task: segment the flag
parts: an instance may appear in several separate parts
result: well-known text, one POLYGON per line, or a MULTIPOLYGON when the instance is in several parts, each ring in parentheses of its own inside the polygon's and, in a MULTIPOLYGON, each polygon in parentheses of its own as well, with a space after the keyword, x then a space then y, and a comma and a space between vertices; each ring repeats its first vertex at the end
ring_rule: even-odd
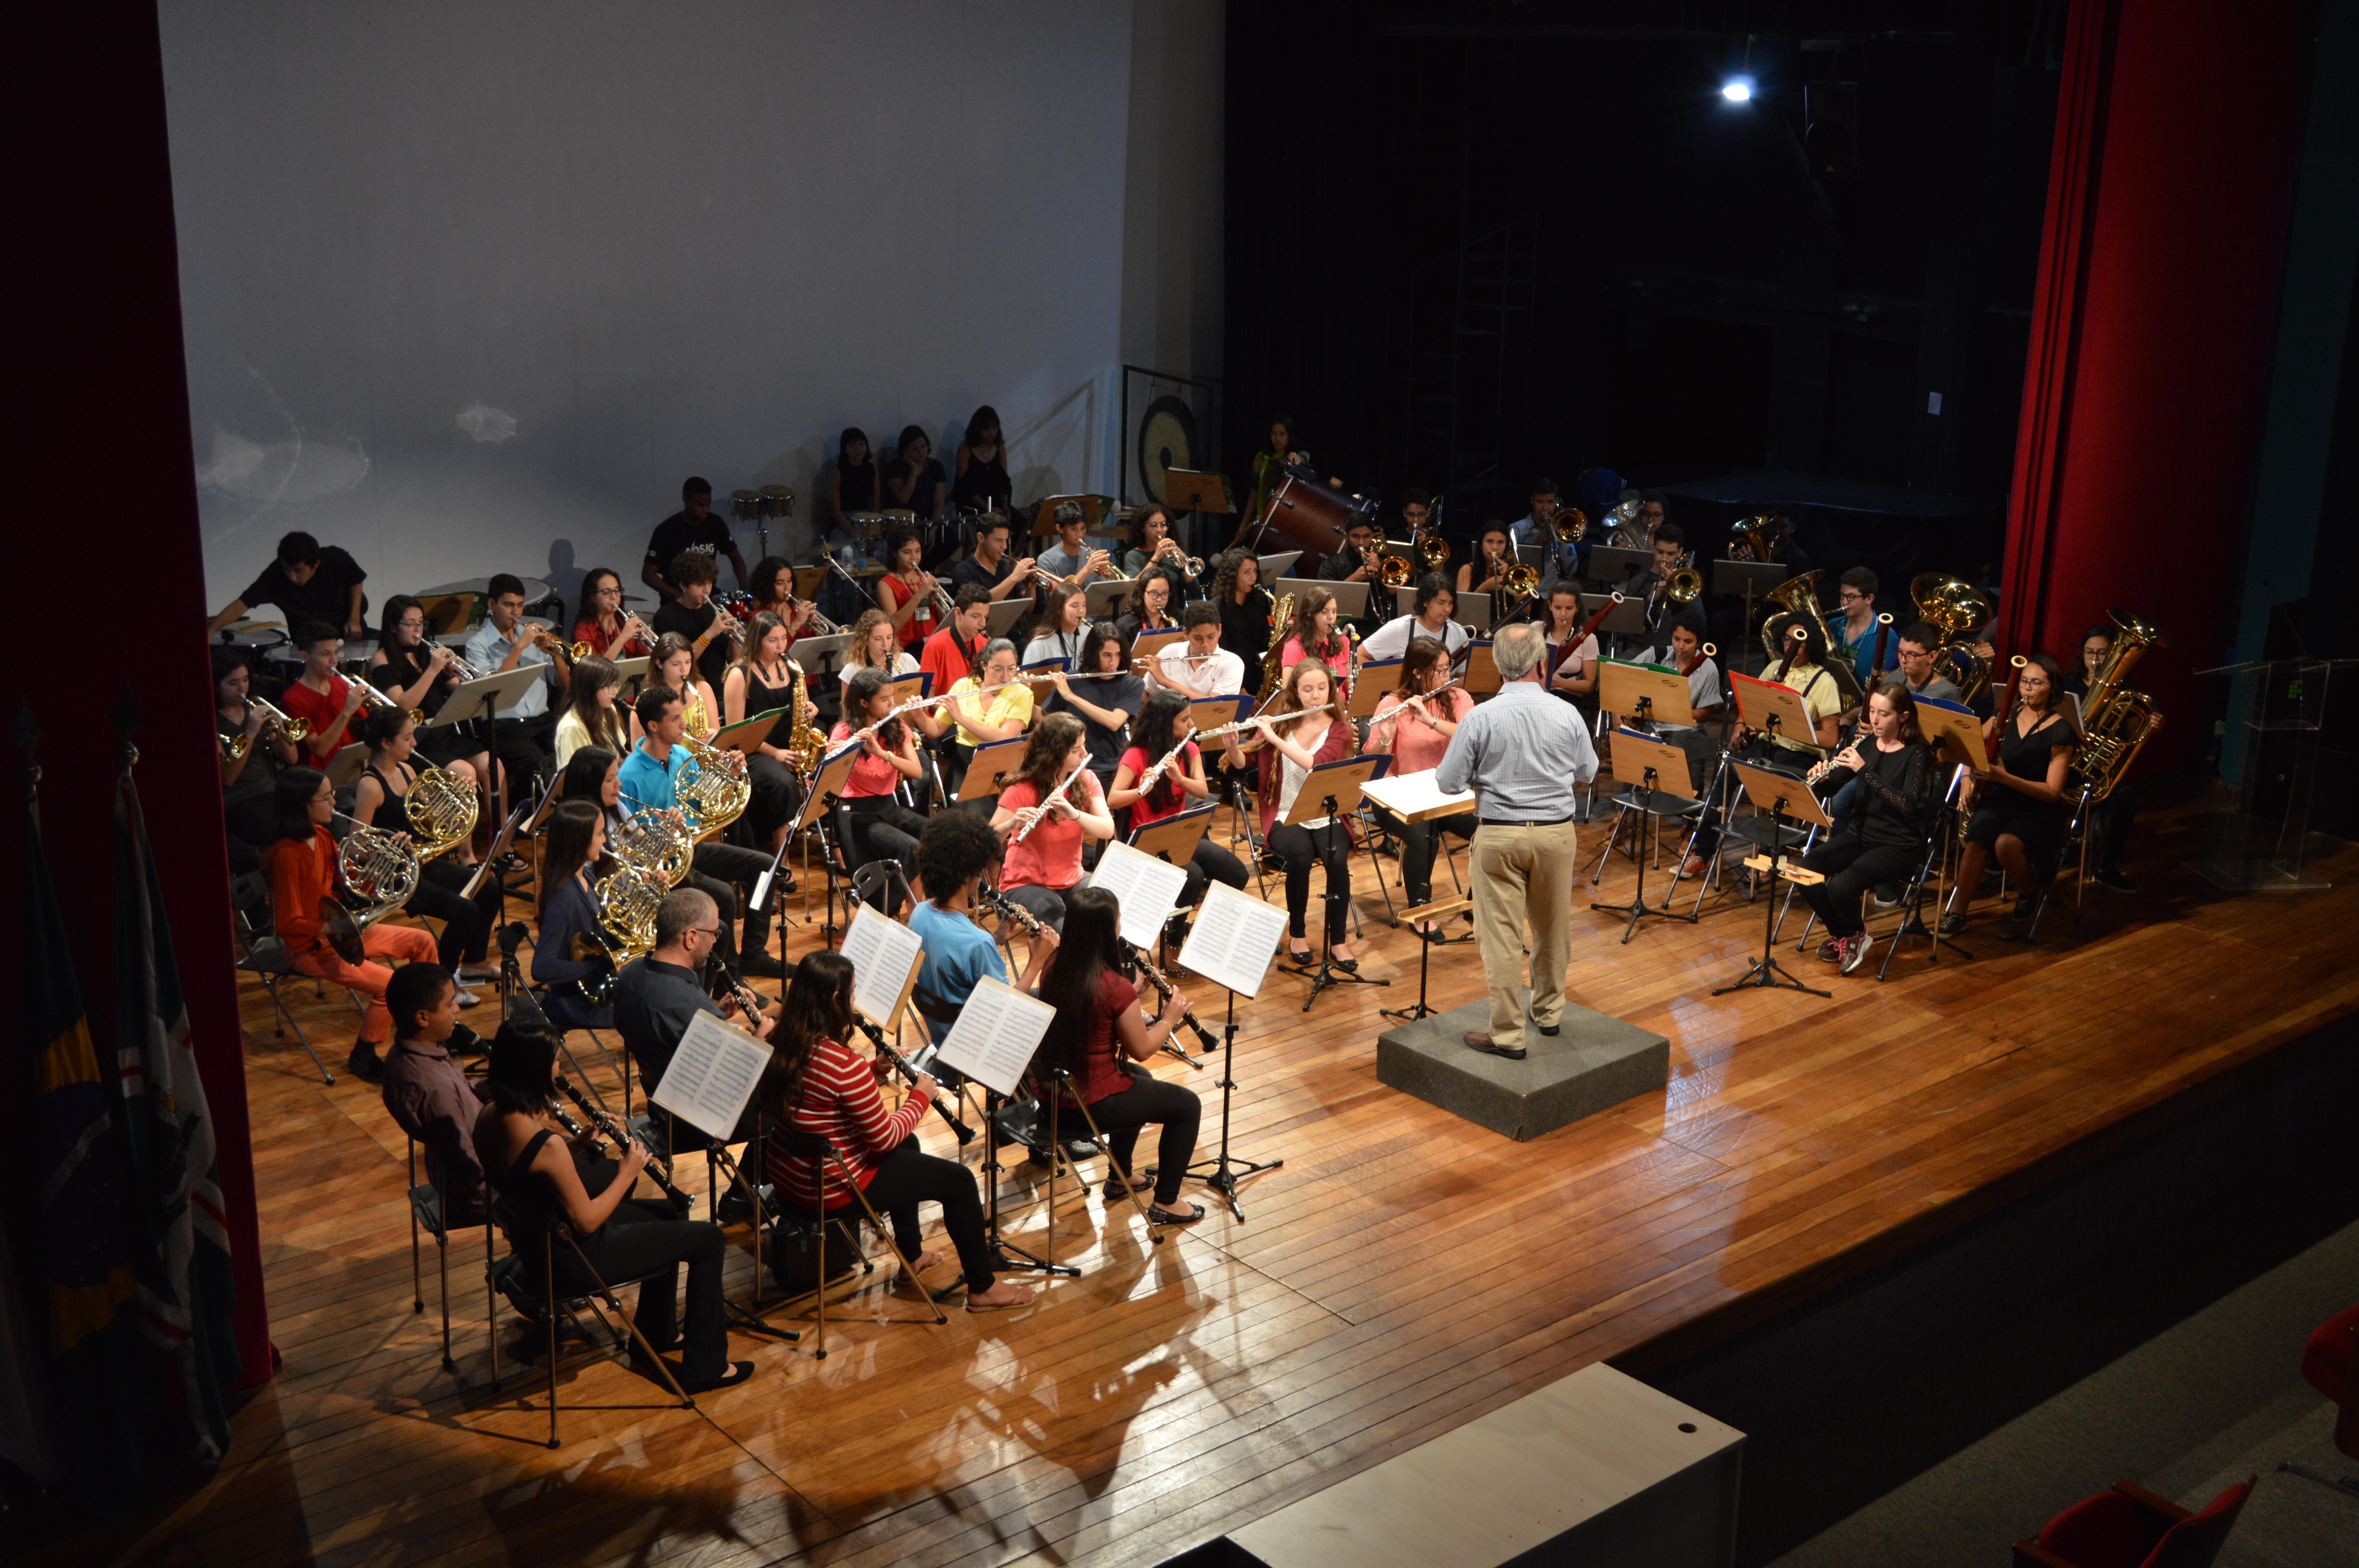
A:
POLYGON ((193 1455, 201 1463, 218 1463, 230 1437, 221 1390, 235 1382, 241 1365, 232 1323, 234 1292, 214 1131, 193 1051, 156 866, 129 766, 119 776, 115 813, 116 1009, 119 1071, 138 1208, 146 1230, 139 1271, 140 1322, 149 1343, 172 1357, 193 1432, 193 1455))
POLYGON ((24 979, 20 1004, 27 1140, 38 1213, 25 1265, 38 1331, 45 1334, 66 1450, 62 1458, 71 1492, 87 1511, 109 1520, 130 1519, 138 1508, 147 1387, 135 1302, 139 1288, 131 1255, 132 1212, 107 1086, 102 1077, 78 988, 71 950, 46 864, 32 792, 27 789, 24 816, 24 979))

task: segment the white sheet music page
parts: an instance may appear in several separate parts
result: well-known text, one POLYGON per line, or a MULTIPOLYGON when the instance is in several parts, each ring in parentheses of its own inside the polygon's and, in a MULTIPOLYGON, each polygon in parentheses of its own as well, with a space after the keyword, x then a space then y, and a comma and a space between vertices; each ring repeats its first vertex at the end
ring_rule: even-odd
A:
POLYGON ((713 1138, 727 1139, 734 1130, 772 1054, 772 1047, 714 1015, 700 1011, 691 1020, 661 1081, 651 1093, 650 1100, 713 1138))
POLYGON ((1177 904, 1186 881, 1185 870, 1118 841, 1108 841, 1089 883, 1114 892, 1119 901, 1119 933, 1123 939, 1138 948, 1151 949, 1177 904))
POLYGON ((1410 773, 1388 773, 1362 785, 1363 793, 1397 815, 1407 816, 1411 813, 1430 811, 1445 806, 1474 806, 1476 798, 1470 790, 1451 795, 1438 788, 1438 770, 1429 769, 1410 773))
POLYGON ((1054 1018, 1054 1008, 991 977, 983 977, 968 999, 934 1058, 1004 1096, 1012 1096, 1054 1018))
POLYGON ((1286 911, 1218 882, 1209 884, 1178 961, 1185 968, 1244 997, 1256 997, 1286 931, 1286 911))
POLYGON ((886 1030, 892 1029, 895 1012, 907 990, 908 979, 922 961, 922 943, 917 933, 864 903, 858 903, 842 946, 842 954, 854 966, 853 1002, 856 1009, 886 1030))

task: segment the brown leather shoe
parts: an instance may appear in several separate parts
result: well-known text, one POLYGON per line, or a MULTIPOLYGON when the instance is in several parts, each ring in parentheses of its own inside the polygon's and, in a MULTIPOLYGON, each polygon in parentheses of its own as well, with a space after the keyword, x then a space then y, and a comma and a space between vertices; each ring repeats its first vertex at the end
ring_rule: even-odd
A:
POLYGON ((1499 1056, 1510 1060, 1524 1060, 1527 1053, 1522 1048, 1504 1048, 1497 1045, 1493 1036, 1487 1033, 1467 1032, 1462 1036, 1464 1044, 1476 1051, 1499 1056))

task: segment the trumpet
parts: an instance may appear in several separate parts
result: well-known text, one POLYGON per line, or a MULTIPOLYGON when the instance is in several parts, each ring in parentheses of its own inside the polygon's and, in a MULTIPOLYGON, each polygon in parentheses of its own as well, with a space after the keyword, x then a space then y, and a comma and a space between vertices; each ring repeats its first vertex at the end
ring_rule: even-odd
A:
POLYGON ((535 624, 529 627, 528 643, 540 646, 562 657, 569 665, 589 656, 594 651, 587 642, 567 643, 549 628, 535 624))
MULTIPOLYGON (((247 707, 259 708, 265 716, 260 733, 266 737, 274 736, 290 745, 298 744, 310 733, 308 721, 288 717, 266 699, 255 695, 248 695, 247 707)), ((235 761, 246 756, 251 738, 242 733, 222 739, 223 753, 227 760, 235 761)))
POLYGON ((362 693, 364 706, 392 712, 406 712, 414 723, 422 724, 427 717, 422 709, 407 708, 362 676, 350 677, 353 686, 362 693))
POLYGON ((1179 563, 1188 577, 1200 578, 1204 574, 1205 563, 1201 557, 1186 556, 1178 541, 1168 535, 1159 542, 1149 564, 1162 561, 1167 554, 1179 553, 1179 563))

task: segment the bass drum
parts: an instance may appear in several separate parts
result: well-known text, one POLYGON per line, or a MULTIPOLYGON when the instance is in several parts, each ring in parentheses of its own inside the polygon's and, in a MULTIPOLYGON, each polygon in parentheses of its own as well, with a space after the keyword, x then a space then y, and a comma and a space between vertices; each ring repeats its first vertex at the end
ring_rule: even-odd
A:
MULTIPOLYGON (((1344 549, 1346 532, 1357 517, 1375 517, 1377 504, 1372 500, 1348 493, 1315 477, 1291 469, 1277 482, 1258 521, 1261 529, 1256 545, 1256 554, 1270 554, 1291 548, 1321 558, 1344 549)), ((1307 560, 1297 565, 1296 576, 1310 576, 1317 563, 1307 560)))

